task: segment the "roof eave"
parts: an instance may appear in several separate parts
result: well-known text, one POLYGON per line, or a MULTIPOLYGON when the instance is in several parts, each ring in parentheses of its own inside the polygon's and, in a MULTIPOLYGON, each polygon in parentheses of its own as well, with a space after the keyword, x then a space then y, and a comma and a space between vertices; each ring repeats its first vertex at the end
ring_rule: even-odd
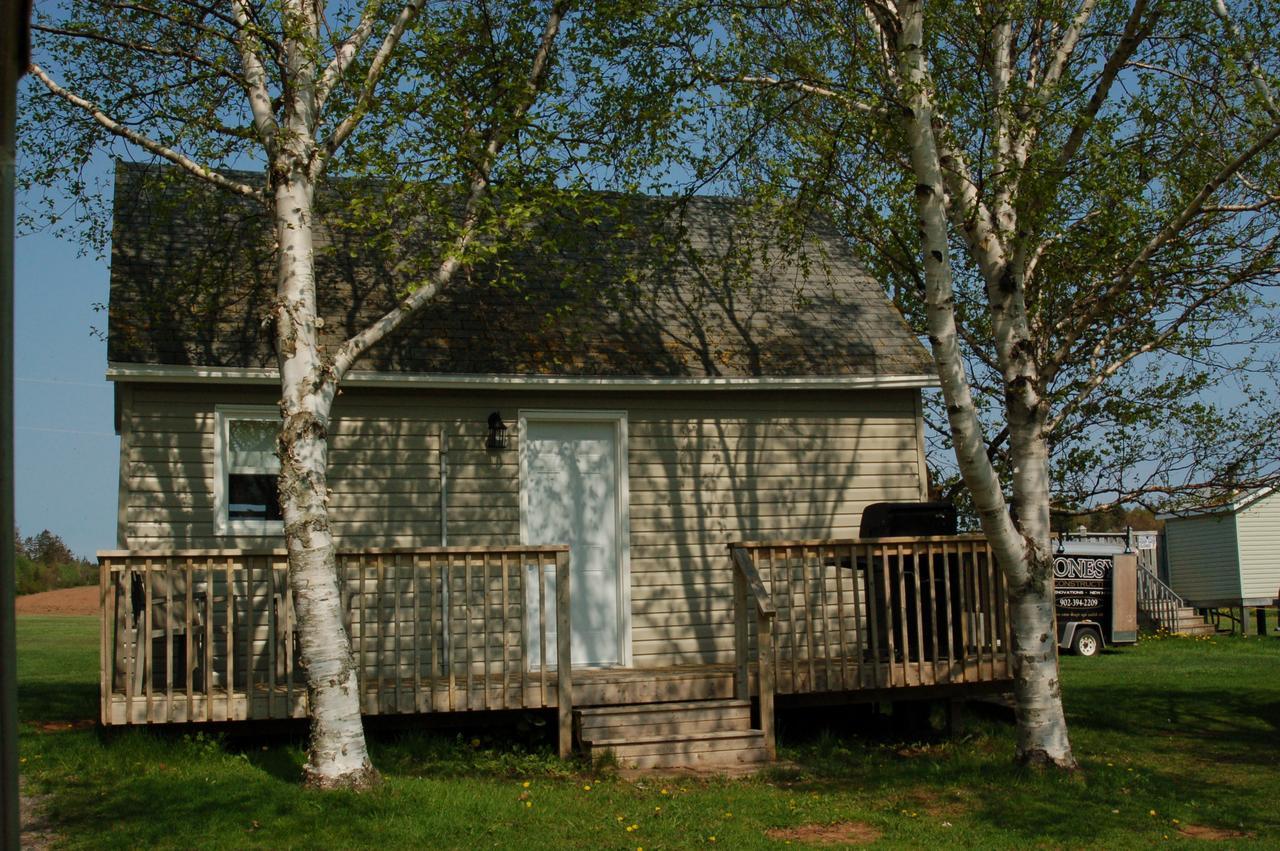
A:
MULTIPOLYGON (((545 390, 585 388, 664 391, 722 389, 748 390, 877 389, 922 389, 940 386, 936 375, 926 374, 807 376, 768 376, 652 377, 640 376, 447 374, 433 373, 391 373, 372 371, 351 371, 344 380, 346 384, 372 387, 430 389, 496 389, 514 387, 545 390)), ((105 377, 113 382, 275 385, 280 381, 276 368, 243 367, 205 367, 181 365, 110 363, 105 377)))

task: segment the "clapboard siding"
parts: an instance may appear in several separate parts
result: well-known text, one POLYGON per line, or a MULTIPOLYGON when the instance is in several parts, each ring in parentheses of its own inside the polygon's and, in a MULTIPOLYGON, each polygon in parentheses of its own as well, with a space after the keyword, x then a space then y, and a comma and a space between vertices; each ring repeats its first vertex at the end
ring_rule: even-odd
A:
MULTIPOLYGON (((633 658, 636 666, 729 661, 733 644, 732 581, 725 545, 737 539, 856 537, 863 507, 875 501, 922 499, 922 448, 916 391, 526 392, 395 392, 352 388, 341 397, 330 433, 331 520, 343 549, 441 545, 440 445, 448 443, 447 544, 460 547, 519 544, 519 459, 515 424, 519 409, 621 410, 627 413, 633 658), (496 408, 511 426, 512 447, 503 453, 483 449, 487 415, 496 408)), ((122 425, 122 545, 134 550, 270 547, 281 543, 268 537, 214 535, 213 494, 215 404, 274 405, 271 389, 138 384, 123 396, 122 425)), ((356 636, 357 650, 387 650, 384 635, 356 636)))
POLYGON ((1166 524, 1170 585, 1180 595, 1192 602, 1199 600, 1210 601, 1230 599, 1240 597, 1235 518, 1231 513, 1171 519, 1166 524))
POLYGON ((1261 498, 1239 511, 1236 517, 1239 550, 1241 594, 1246 598, 1280 599, 1280 496, 1274 494, 1261 498))

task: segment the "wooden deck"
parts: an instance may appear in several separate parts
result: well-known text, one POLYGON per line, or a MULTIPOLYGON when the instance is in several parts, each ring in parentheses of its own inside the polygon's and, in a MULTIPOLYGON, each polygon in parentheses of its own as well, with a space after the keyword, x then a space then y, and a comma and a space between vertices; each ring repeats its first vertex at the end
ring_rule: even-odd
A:
MULTIPOLYGON (((1007 589, 983 538, 956 536, 944 538, 758 542, 731 545, 724 569, 734 577, 734 607, 723 614, 734 623, 734 651, 716 664, 630 669, 574 669, 569 655, 569 555, 566 547, 437 548, 340 553, 339 576, 366 715, 554 708, 559 716, 564 751, 572 707, 720 699, 756 699, 762 725, 770 734, 774 696, 825 695, 852 701, 872 694, 883 700, 915 690, 990 687, 1011 680, 1007 589)), ((168 553, 102 552, 101 719, 104 724, 161 724, 296 718, 307 715, 305 672, 299 663, 285 552, 189 551, 168 553)))

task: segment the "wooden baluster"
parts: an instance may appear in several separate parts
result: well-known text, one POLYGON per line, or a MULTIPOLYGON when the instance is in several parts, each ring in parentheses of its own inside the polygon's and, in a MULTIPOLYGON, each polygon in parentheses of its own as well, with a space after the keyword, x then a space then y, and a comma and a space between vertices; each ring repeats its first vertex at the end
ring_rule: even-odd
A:
POLYGON ((895 608, 889 561, 888 545, 881 545, 881 563, 884 600, 885 604, 882 615, 885 625, 888 676, 886 685, 890 687, 897 685, 905 685, 906 682, 895 682, 896 656, 895 627, 898 621, 897 612, 895 608))
POLYGON ((175 627, 173 613, 173 594, 172 579, 175 571, 173 557, 168 557, 165 561, 162 571, 164 590, 164 613, 165 649, 166 654, 164 675, 165 701, 163 720, 168 723, 174 722, 173 708, 174 702, 174 655, 173 634, 175 627))
POLYGON ((528 626, 531 621, 531 614, 528 610, 527 568, 530 556, 526 551, 520 551, 518 558, 518 567, 516 576, 519 588, 518 595, 521 616, 519 625, 518 644, 520 671, 520 706, 527 708, 529 684, 528 677, 531 665, 528 630, 528 626))
POLYGON ((194 702, 194 670, 196 661, 194 652, 196 620, 194 616, 194 568, 192 558, 187 558, 184 565, 185 593, 184 627, 185 649, 186 722, 195 721, 194 702))
MULTIPOLYGON (((833 548, 831 552, 833 563, 833 573, 836 584, 837 609, 838 644, 841 660, 841 690, 852 689, 855 681, 849 667, 850 663, 850 656, 848 644, 848 631, 846 627, 846 610, 844 590, 845 575, 840 564, 840 550, 833 548)), ((852 576, 856 579, 856 563, 852 553, 852 547, 848 547, 852 576)))
POLYGON ((780 575, 787 603, 788 619, 788 640, 789 648, 782 653, 790 669, 790 693, 799 693, 798 676, 799 659, 798 632, 795 609, 794 587, 786 549, 773 548, 771 551, 773 571, 780 575))
POLYGON ((462 554, 464 577, 464 589, 462 597, 462 608, 464 619, 463 627, 464 631, 465 695, 465 708, 469 710, 472 706, 472 691, 473 687, 472 670, 472 660, 473 656, 471 630, 471 597, 473 590, 470 553, 462 554))
POLYGON ((501 605, 501 645, 502 659, 500 669, 502 680, 501 688, 502 700, 502 708, 507 709, 511 708, 509 692, 510 674, 509 641, 508 629, 509 623, 509 563, 508 552, 504 550, 500 556, 501 579, 500 583, 501 605))
POLYGON ((1008 591, 1007 577, 996 562, 993 552, 988 542, 986 546, 988 557, 992 564, 992 569, 998 578, 999 606, 999 614, 1003 637, 1004 647, 1003 657, 1004 667, 1002 676, 1006 677, 1011 676, 1012 668, 1012 637, 1011 612, 1008 591))
POLYGON ((412 567, 410 575, 410 587, 413 625, 411 634, 412 656, 413 708, 415 712, 420 713, 426 711, 423 700, 421 670, 423 659, 421 641, 421 609, 420 602, 421 590, 420 575, 423 557, 421 553, 415 553, 412 558, 412 567))
POLYGON ((879 571, 876 556, 876 545, 868 543, 866 547, 866 564, 864 575, 866 581, 865 592, 866 607, 869 619, 869 631, 871 651, 873 681, 872 686, 876 688, 886 687, 891 679, 891 674, 887 677, 882 677, 880 656, 881 658, 880 624, 884 617, 879 612, 879 599, 877 575, 879 571))
MULTIPOLYGON (((810 601, 809 582, 806 572, 806 560, 807 548, 802 546, 798 548, 799 563, 797 567, 799 575, 799 582, 805 622, 805 645, 807 656, 807 662, 806 666, 808 674, 807 691, 811 692, 816 691, 816 655, 814 629, 816 614, 810 601)), ((788 547, 788 563, 793 551, 788 547)))
POLYGON ((113 564, 109 558, 100 558, 99 563, 99 640, 99 662, 100 722, 104 725, 112 723, 112 691, 115 678, 116 659, 112 649, 111 634, 113 623, 118 631, 116 612, 116 597, 114 593, 112 580, 113 564))
POLYGON ((144 574, 144 663, 141 667, 143 672, 145 695, 145 722, 149 724, 153 721, 153 653, 154 648, 153 597, 153 584, 154 578, 152 561, 149 557, 145 562, 144 574))
POLYGON ((453 576, 452 564, 449 553, 445 553, 442 557, 442 593, 440 602, 444 645, 444 663, 447 667, 448 683, 448 710, 453 711, 457 708, 456 683, 456 666, 453 661, 456 653, 452 620, 453 598, 452 580, 453 576))
POLYGON ((996 679, 996 661, 999 625, 997 619, 996 589, 997 581, 992 553, 984 541, 985 569, 985 574, 987 578, 987 598, 989 615, 987 619, 990 642, 990 680, 996 679))
POLYGON ((214 565, 212 559, 206 559, 205 564, 205 643, 204 662, 205 720, 225 720, 225 714, 222 719, 218 719, 214 698, 214 673, 215 659, 214 602, 215 582, 214 565))
POLYGON ((921 564, 922 552, 918 542, 912 544, 909 550, 912 556, 914 571, 914 588, 913 601, 907 604, 914 605, 915 619, 915 667, 916 682, 923 685, 926 681, 925 648, 924 632, 923 628, 925 615, 923 603, 923 593, 924 571, 921 564))
POLYGON ((537 571, 536 576, 539 607, 539 632, 540 652, 539 659, 540 675, 539 679, 540 695, 540 706, 547 707, 546 685, 547 673, 549 668, 547 650, 547 610, 545 590, 545 578, 544 573, 546 565, 543 553, 538 553, 536 557, 537 571))
POLYGON ((256 657, 255 651, 257 627, 256 620, 256 606, 258 597, 254 580, 254 565, 259 560, 257 556, 250 555, 245 558, 246 592, 246 673, 246 718, 255 718, 255 679, 256 657))
POLYGON ((851 655, 854 667, 854 676, 851 682, 854 687, 864 687, 864 653, 867 642, 863 626, 861 581, 858 564, 858 547, 851 543, 848 547, 850 570, 850 593, 853 616, 852 621, 853 646, 851 655))
MULTIPOLYGON (((946 632, 947 660, 947 682, 954 682, 954 672, 956 636, 953 618, 952 592, 950 579, 951 575, 951 556, 945 543, 942 548, 943 556, 943 580, 946 632)), ((956 563, 960 562, 960 548, 957 543, 955 547, 956 563)))
POLYGON ((267 689, 266 718, 280 718, 278 711, 277 682, 279 631, 279 613, 276 609, 284 607, 284 598, 278 600, 274 557, 269 555, 265 559, 267 634, 267 689))
MULTIPOLYGON (((282 571, 280 586, 283 590, 283 602, 284 667, 283 674, 285 689, 285 708, 284 717, 296 717, 299 712, 295 709, 294 690, 295 667, 294 650, 294 635, 292 593, 289 581, 288 561, 282 571)), ((340 588, 346 582, 343 572, 339 569, 337 578, 340 588)))
POLYGON ((235 638, 234 565, 232 557, 228 557, 225 565, 226 590, 225 601, 227 609, 226 618, 226 691, 226 720, 239 720, 235 707, 234 692, 234 654, 235 638))
POLYGON ((481 595, 482 613, 483 655, 483 675, 481 680, 483 685, 483 709, 490 709, 490 675, 491 671, 490 656, 490 647, 491 637, 489 607, 489 557, 487 549, 480 554, 482 581, 481 595))
MULTIPOLYGON (((826 576, 827 572, 824 555, 824 550, 820 545, 814 547, 816 558, 816 567, 818 574, 818 589, 822 616, 823 640, 823 645, 825 656, 825 690, 834 691, 832 671, 832 660, 833 656, 830 632, 830 622, 826 576)), ((839 581, 838 567, 833 567, 834 574, 838 593, 839 581)), ((843 689, 843 671, 841 671, 841 685, 843 689)))
POLYGON ((928 574, 927 595, 930 631, 930 644, 932 663, 931 668, 932 678, 931 682, 936 683, 940 681, 938 669, 940 652, 939 645, 939 607, 938 588, 935 560, 937 553, 932 543, 926 543, 926 560, 928 568, 928 574))

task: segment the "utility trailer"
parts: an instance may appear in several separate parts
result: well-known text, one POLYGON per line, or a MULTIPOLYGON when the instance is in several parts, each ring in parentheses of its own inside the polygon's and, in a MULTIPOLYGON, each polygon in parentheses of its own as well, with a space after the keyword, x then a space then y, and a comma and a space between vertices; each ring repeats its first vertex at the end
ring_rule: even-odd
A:
POLYGON ((1086 657, 1096 656, 1104 647, 1137 643, 1137 554, 1129 552, 1117 552, 1106 544, 1075 544, 1069 551, 1061 550, 1054 556, 1055 613, 1059 648, 1086 657))

